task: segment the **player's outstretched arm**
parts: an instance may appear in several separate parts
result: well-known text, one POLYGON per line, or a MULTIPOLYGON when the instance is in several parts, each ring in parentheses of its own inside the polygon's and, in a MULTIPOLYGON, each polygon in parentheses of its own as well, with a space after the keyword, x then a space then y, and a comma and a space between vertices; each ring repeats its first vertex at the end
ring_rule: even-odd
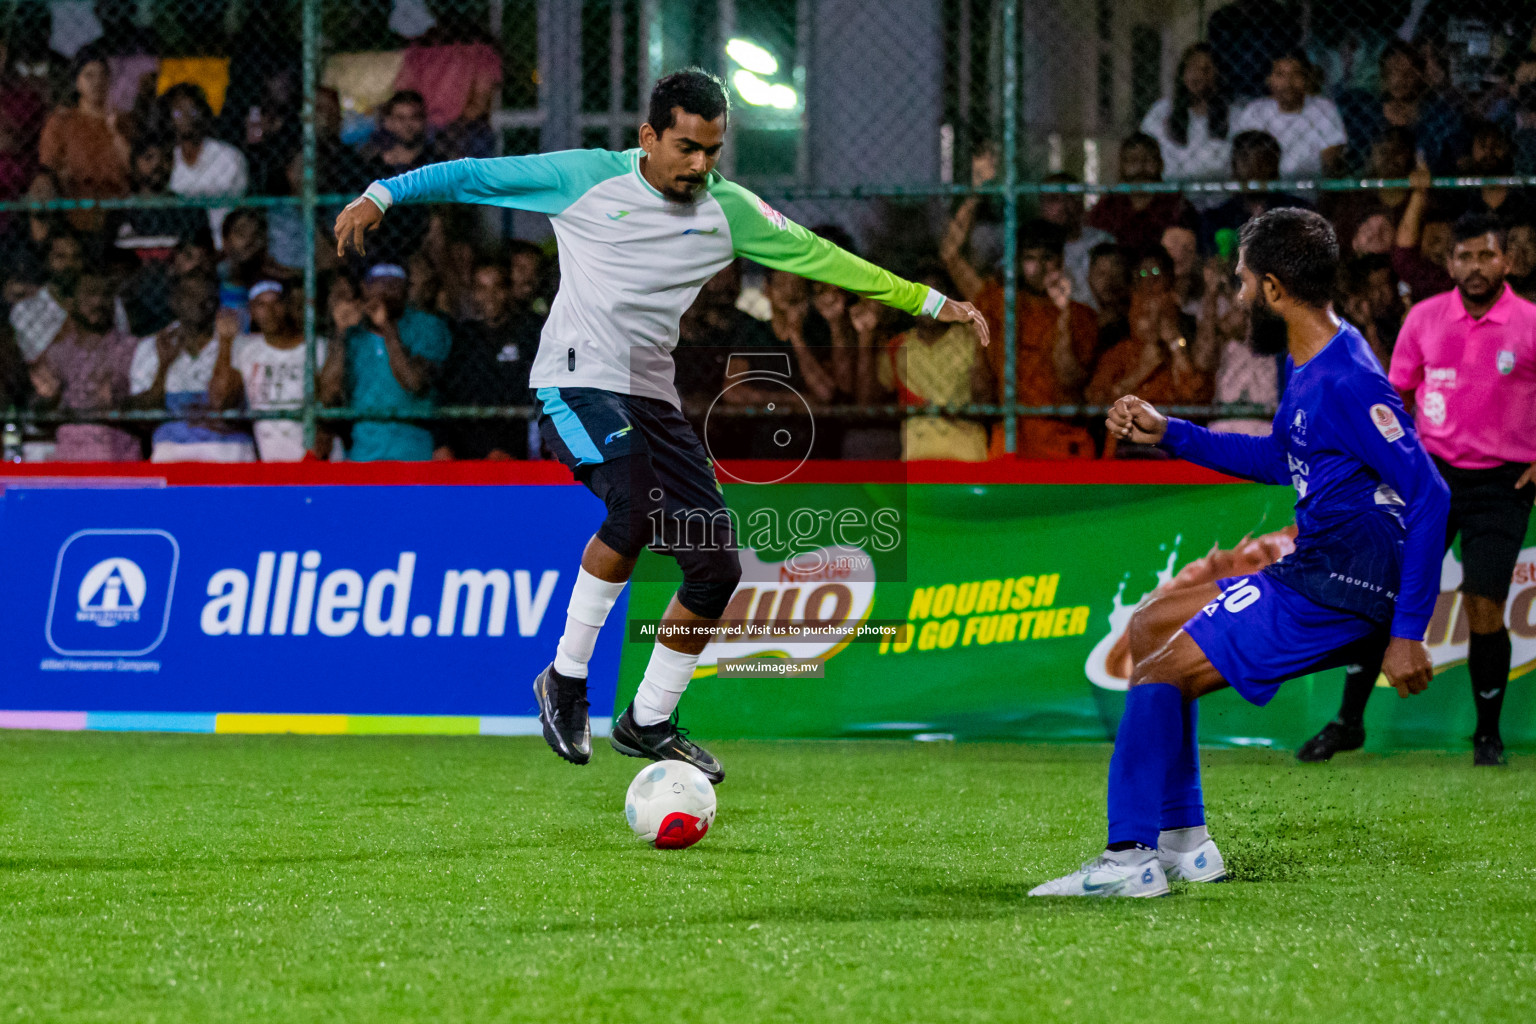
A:
POLYGON ((1162 441, 1166 433, 1169 421, 1167 417, 1158 412, 1151 404, 1132 395, 1119 398, 1110 409, 1106 421, 1107 430, 1117 438, 1139 444, 1156 444, 1162 441))
POLYGON ((969 322, 976 334, 977 339, 984 348, 990 343, 990 330, 985 316, 971 303, 946 298, 936 317, 940 322, 969 322))
POLYGON ((971 304, 952 300, 932 288, 906 280, 839 247, 785 217, 749 191, 722 178, 711 185, 710 194, 719 202, 728 222, 735 253, 773 269, 786 271, 813 280, 827 283, 915 315, 928 315, 944 322, 970 322, 984 345, 991 339, 984 318, 971 304))
POLYGON ((338 216, 334 226, 334 233, 337 240, 337 257, 345 259, 349 250, 365 256, 365 237, 368 232, 375 229, 383 218, 385 212, 365 195, 359 197, 346 206, 338 216))
POLYGON ((1180 419, 1161 415, 1148 403, 1131 394, 1117 400, 1106 419, 1108 429, 1115 437, 1141 444, 1160 444, 1178 457, 1227 474, 1270 484, 1286 484, 1290 482, 1289 471, 1284 453, 1269 434, 1261 437, 1213 432, 1180 419))
POLYGON ((604 150, 569 150, 555 153, 485 159, 464 159, 435 163, 374 183, 342 213, 337 222, 338 254, 344 257, 349 246, 361 253, 365 233, 373 228, 395 202, 444 202, 484 204, 557 215, 595 184, 628 172, 631 156, 604 150))

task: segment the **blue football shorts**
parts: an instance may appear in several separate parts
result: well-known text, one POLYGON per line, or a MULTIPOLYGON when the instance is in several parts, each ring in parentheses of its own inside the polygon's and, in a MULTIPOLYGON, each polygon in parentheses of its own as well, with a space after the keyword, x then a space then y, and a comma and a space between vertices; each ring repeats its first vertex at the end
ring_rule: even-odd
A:
POLYGON ((1379 657, 1390 637, 1388 628, 1356 614, 1322 606, 1291 587, 1260 572, 1216 581, 1223 594, 1200 610, 1182 627, 1221 675, 1245 700, 1260 706, 1267 704, 1284 681, 1301 675, 1369 660, 1372 653, 1379 657))

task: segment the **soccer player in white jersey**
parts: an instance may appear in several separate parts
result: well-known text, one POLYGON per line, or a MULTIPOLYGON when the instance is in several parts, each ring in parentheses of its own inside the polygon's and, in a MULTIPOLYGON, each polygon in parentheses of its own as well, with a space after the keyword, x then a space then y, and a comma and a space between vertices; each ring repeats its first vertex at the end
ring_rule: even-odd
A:
POLYGON ((546 444, 607 507, 606 519, 585 549, 554 662, 533 682, 545 739, 561 758, 584 765, 592 756, 585 677, 598 634, 645 547, 676 557, 684 577, 662 620, 671 632, 656 642, 637 695, 613 728, 611 744, 627 756, 688 761, 717 783, 724 777, 720 762, 676 727, 675 709, 741 575, 734 534, 707 452, 680 411, 672 354, 678 340, 680 318, 705 283, 738 256, 837 286, 906 311, 949 322, 970 321, 985 344, 987 323, 972 306, 897 277, 810 233, 714 170, 726 132, 728 96, 718 77, 690 68, 657 81, 636 151, 587 150, 434 164, 373 184, 336 221, 339 254, 357 248, 396 201, 474 202, 546 213, 559 245, 561 285, 544 328, 530 379, 541 406, 539 426, 546 444))

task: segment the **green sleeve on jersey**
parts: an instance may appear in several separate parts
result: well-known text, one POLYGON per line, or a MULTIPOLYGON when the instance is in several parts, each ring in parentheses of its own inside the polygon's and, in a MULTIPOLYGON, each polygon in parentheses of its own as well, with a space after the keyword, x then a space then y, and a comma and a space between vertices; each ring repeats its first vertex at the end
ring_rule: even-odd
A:
POLYGON ((604 150, 570 150, 546 154, 485 159, 465 159, 436 163, 375 183, 387 190, 389 202, 451 202, 478 203, 557 215, 596 184, 629 171, 628 155, 604 150))
POLYGON ((916 315, 937 313, 944 297, 926 286, 907 281, 844 250, 791 221, 743 187, 718 177, 710 186, 710 194, 722 205, 731 233, 734 252, 770 268, 786 271, 817 281, 831 284, 916 315))

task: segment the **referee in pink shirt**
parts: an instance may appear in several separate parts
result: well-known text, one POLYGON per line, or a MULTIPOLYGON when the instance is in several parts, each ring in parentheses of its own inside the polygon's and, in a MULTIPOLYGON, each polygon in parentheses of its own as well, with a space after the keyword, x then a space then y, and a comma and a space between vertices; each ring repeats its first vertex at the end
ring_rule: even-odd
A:
MULTIPOLYGON (((1468 215, 1456 224, 1450 269, 1456 288, 1415 304, 1403 324, 1391 360, 1389 378, 1415 417, 1419 434, 1451 490, 1446 545, 1461 534, 1462 602, 1470 627, 1468 662, 1477 720, 1473 740, 1475 765, 1504 764, 1499 720, 1511 664, 1511 644, 1504 620, 1506 601, 1536 493, 1536 306, 1514 294, 1505 282, 1505 230, 1499 221, 1487 215, 1468 215)), ((1300 761, 1323 761, 1340 751, 1358 749, 1364 742, 1363 714, 1380 669, 1378 663, 1350 667, 1339 716, 1297 751, 1300 761)))

